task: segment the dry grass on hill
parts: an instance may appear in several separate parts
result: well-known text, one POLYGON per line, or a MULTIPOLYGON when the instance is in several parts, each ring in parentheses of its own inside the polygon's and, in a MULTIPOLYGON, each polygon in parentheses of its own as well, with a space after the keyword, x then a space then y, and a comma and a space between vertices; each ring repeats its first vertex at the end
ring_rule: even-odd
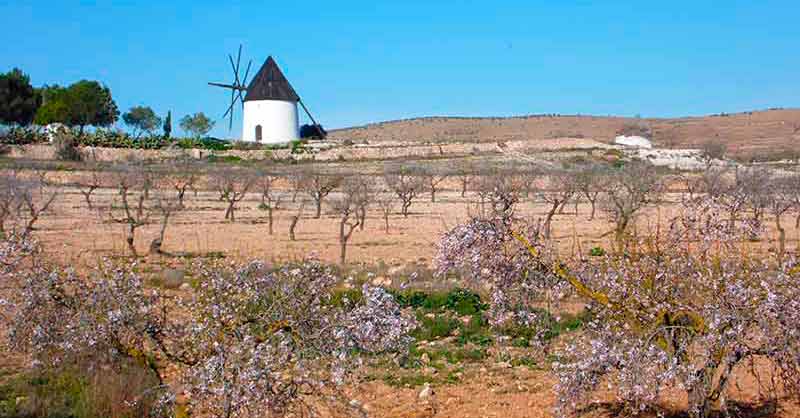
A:
POLYGON ((791 149, 800 150, 800 109, 778 109, 771 110, 707 116, 663 119, 590 116, 553 116, 549 115, 500 118, 472 118, 436 117, 391 121, 332 131, 331 139, 376 142, 398 141, 435 142, 486 142, 528 140, 533 141, 566 137, 588 138, 608 143, 627 126, 642 126, 651 131, 653 138, 659 145, 669 147, 693 147, 711 139, 716 139, 725 142, 733 153, 740 156, 757 156, 761 154, 771 154, 791 149))

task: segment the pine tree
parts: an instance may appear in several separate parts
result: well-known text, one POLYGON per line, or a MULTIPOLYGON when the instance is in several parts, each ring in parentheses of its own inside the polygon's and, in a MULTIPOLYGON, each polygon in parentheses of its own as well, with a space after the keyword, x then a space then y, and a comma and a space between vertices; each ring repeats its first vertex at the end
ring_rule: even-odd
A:
POLYGON ((164 121, 163 130, 165 140, 166 139, 170 139, 171 135, 172 126, 171 111, 168 111, 168 113, 164 121))

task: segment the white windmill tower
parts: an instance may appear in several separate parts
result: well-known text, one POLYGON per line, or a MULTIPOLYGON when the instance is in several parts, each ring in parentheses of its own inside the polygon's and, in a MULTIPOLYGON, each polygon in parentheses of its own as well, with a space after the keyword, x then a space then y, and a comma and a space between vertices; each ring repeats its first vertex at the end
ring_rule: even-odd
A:
POLYGON ((290 142, 300 138, 298 111, 298 102, 313 123, 315 137, 325 138, 325 131, 316 122, 294 89, 284 75, 273 58, 269 56, 258 72, 245 88, 252 61, 248 65, 243 79, 239 79, 239 67, 241 55, 241 45, 235 65, 231 55, 228 56, 235 76, 234 84, 208 83, 211 85, 231 89, 231 103, 223 117, 229 117, 229 130, 232 126, 234 110, 237 100, 241 102, 243 107, 243 121, 242 140, 246 142, 254 142, 270 144, 290 142), (243 98, 242 92, 246 92, 243 98))

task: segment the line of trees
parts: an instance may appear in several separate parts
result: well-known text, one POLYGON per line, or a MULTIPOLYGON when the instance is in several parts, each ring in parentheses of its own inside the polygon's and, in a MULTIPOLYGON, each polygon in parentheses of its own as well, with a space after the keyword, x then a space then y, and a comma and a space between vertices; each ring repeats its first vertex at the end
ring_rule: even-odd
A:
MULTIPOLYGON (((81 80, 67 86, 47 85, 40 88, 33 87, 29 76, 17 67, 6 73, 0 74, 0 124, 14 126, 47 125, 57 123, 77 130, 82 135, 86 127, 104 128, 116 124, 121 117, 123 123, 131 130, 131 135, 138 140, 142 135, 155 136, 160 128, 163 138, 169 139, 172 134, 172 116, 171 111, 162 119, 150 106, 133 106, 126 112, 121 114, 108 86, 94 80, 81 80)), ((180 121, 181 128, 195 138, 203 137, 214 127, 214 121, 201 112, 184 116, 180 121)))

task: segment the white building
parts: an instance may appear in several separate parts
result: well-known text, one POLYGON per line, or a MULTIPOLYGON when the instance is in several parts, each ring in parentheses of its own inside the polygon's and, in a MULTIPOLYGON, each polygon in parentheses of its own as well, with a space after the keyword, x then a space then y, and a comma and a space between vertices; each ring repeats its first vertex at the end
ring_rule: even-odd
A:
POLYGON ((244 102, 242 140, 246 142, 273 143, 283 143, 299 139, 298 103, 299 97, 276 63, 274 59, 270 56, 249 84, 244 102))

